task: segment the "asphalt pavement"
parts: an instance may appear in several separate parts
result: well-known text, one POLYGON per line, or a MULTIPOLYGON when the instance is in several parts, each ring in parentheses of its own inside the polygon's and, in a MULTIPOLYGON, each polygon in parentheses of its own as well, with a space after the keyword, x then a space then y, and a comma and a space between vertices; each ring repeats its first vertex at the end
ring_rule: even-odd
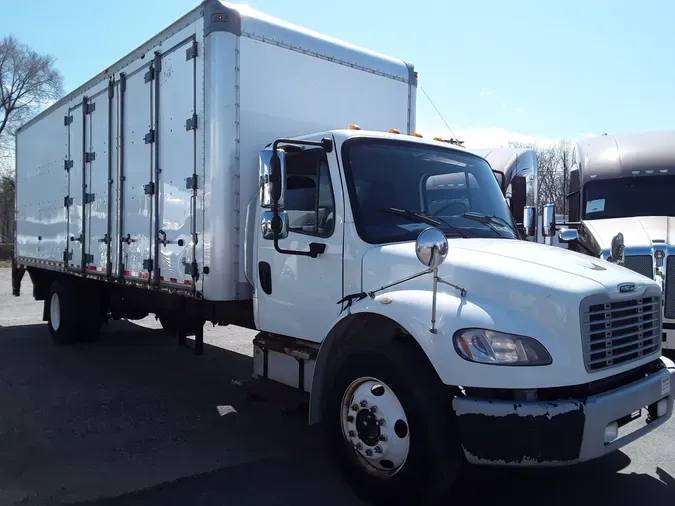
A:
MULTIPOLYGON (((0 269, 0 506, 56 504, 103 506, 150 505, 360 505, 327 456, 318 429, 307 426, 304 413, 288 412, 272 401, 249 401, 242 386, 252 373, 252 331, 234 327, 205 327, 205 354, 198 357, 162 332, 153 317, 137 322, 114 322, 104 329, 101 341, 58 347, 51 342, 46 324, 41 321, 43 303, 32 300, 30 281, 26 275, 20 299, 11 296, 10 269, 0 269)), ((568 469, 516 470, 469 468, 457 485, 454 499, 463 504, 632 505, 638 503, 675 504, 675 418, 652 434, 603 459, 568 469)))

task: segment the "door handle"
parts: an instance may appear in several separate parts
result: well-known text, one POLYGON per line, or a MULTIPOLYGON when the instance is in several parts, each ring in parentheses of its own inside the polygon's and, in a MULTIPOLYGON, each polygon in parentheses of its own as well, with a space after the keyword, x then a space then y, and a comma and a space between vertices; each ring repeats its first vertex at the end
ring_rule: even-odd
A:
POLYGON ((313 242, 309 244, 309 249, 310 257, 315 258, 316 258, 321 254, 325 253, 326 248, 326 244, 324 243, 319 243, 313 242))

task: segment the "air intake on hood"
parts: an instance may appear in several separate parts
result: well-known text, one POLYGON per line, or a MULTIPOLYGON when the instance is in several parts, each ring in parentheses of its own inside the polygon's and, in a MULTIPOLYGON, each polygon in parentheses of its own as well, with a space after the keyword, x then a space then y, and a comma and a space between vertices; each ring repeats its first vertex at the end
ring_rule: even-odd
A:
POLYGON ((651 279, 654 279, 653 260, 652 255, 626 255, 624 265, 625 267, 651 279))

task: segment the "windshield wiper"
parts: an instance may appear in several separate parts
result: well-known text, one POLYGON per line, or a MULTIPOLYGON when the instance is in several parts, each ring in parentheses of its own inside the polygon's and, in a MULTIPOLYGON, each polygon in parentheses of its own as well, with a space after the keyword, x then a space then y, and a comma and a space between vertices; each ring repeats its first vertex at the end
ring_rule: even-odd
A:
MULTIPOLYGON (((494 215, 492 216, 474 212, 469 212, 462 215, 465 218, 474 220, 487 225, 493 225, 498 224, 504 226, 510 230, 515 233, 515 232, 511 225, 504 219, 494 215)), ((497 229, 493 228, 494 231, 498 233, 497 229)))
POLYGON ((423 223, 434 226, 446 225, 461 236, 466 238, 470 236, 456 227, 441 219, 424 212, 414 211, 390 207, 388 208, 380 208, 380 211, 404 217, 414 222, 423 223))

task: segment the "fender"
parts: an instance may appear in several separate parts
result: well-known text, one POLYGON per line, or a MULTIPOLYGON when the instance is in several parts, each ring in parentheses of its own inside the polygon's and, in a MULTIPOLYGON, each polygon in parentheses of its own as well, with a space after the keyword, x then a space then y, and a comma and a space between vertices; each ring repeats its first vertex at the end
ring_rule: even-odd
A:
MULTIPOLYGON (((363 327, 373 325, 391 327, 392 334, 397 328, 413 338, 429 358, 428 348, 433 347, 433 343, 426 342, 427 339, 437 339, 440 334, 433 334, 429 331, 431 327, 431 292, 416 290, 401 290, 384 293, 373 298, 368 297, 354 303, 337 318, 320 347, 315 365, 310 395, 309 424, 319 423, 321 419, 325 379, 330 370, 331 360, 339 344, 346 342, 363 327), (423 315, 428 314, 427 325, 424 325, 423 315)), ((443 306, 439 302, 438 309, 443 310, 443 306)))
MULTIPOLYGON (((580 339, 570 342, 570 335, 560 332, 568 327, 546 326, 542 319, 536 320, 528 313, 526 303, 521 308, 505 306, 499 298, 489 294, 483 297, 470 291, 468 296, 463 298, 452 292, 437 292, 437 333, 431 333, 431 313, 432 291, 422 289, 385 291, 374 298, 367 297, 355 303, 338 318, 322 343, 317 356, 310 395, 309 424, 318 423, 321 419, 325 379, 332 373, 331 364, 335 359, 335 355, 362 326, 390 325, 393 333, 397 328, 411 337, 423 351, 441 381, 447 385, 492 388, 499 384, 502 388, 541 388, 584 382, 577 378, 570 383, 569 369, 574 365, 574 352, 583 353, 580 339), (461 358, 454 347, 453 334, 461 328, 483 328, 533 337, 546 347, 555 363, 545 367, 510 367, 474 363, 461 358)), ((529 303, 536 306, 535 300, 529 303)))

